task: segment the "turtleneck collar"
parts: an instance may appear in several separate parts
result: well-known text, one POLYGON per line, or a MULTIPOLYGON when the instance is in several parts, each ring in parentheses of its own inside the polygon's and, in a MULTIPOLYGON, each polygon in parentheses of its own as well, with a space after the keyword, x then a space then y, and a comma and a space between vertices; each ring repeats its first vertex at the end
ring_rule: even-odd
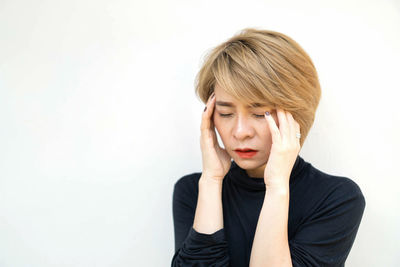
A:
MULTIPOLYGON (((258 178, 250 177, 245 170, 238 166, 236 162, 232 161, 231 167, 228 173, 229 178, 234 182, 240 186, 250 190, 261 191, 265 191, 265 184, 263 178, 258 178)), ((302 157, 298 155, 295 162, 290 176, 289 185, 292 186, 303 169, 307 164, 302 157)))

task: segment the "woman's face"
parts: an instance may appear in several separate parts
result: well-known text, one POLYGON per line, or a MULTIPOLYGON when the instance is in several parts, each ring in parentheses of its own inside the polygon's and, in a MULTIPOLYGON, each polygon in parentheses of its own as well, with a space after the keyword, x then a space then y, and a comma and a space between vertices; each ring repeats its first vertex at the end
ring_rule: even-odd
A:
POLYGON ((272 139, 267 121, 264 114, 267 110, 271 113, 279 128, 277 116, 275 110, 268 106, 248 107, 228 94, 223 91, 217 84, 214 89, 216 100, 215 108, 213 116, 213 121, 227 152, 240 167, 246 170, 247 174, 251 177, 263 178, 266 164, 268 160, 272 143, 272 139), (258 151, 253 156, 248 154, 238 153, 234 150, 246 148, 258 151))

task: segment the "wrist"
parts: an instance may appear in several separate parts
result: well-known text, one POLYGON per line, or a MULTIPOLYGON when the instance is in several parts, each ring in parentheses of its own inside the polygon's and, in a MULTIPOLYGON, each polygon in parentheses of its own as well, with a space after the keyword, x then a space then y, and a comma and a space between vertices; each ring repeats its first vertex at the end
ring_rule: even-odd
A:
POLYGON ((290 188, 288 183, 277 183, 273 184, 266 184, 266 192, 270 193, 268 194, 281 195, 289 195, 290 191, 290 188))
POLYGON ((266 189, 266 193, 270 195, 279 196, 289 196, 290 192, 289 188, 283 187, 271 187, 266 189))
POLYGON ((210 186, 222 186, 223 180, 223 179, 216 178, 208 176, 204 176, 202 175, 199 180, 199 185, 210 186))

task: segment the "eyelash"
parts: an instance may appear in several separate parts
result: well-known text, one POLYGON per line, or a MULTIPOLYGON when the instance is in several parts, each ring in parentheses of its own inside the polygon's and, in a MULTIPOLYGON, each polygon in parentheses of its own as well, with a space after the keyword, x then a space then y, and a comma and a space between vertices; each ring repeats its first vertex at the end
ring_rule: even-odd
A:
MULTIPOLYGON (((231 117, 232 114, 225 114, 219 113, 220 116, 225 118, 230 117, 231 117)), ((253 115, 257 118, 264 118, 264 115, 259 115, 255 114, 253 115)))

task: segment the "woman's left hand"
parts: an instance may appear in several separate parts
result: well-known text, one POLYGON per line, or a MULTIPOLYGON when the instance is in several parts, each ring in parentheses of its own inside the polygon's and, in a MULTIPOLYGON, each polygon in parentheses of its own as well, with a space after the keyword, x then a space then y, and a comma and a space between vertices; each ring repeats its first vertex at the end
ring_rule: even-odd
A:
POLYGON ((300 133, 300 126, 294 119, 291 113, 278 108, 277 111, 277 115, 279 123, 279 129, 271 115, 264 115, 268 123, 272 138, 272 145, 268 161, 264 173, 264 179, 266 188, 283 188, 288 189, 290 176, 293 167, 300 150, 300 139, 296 137, 296 133, 300 133))

